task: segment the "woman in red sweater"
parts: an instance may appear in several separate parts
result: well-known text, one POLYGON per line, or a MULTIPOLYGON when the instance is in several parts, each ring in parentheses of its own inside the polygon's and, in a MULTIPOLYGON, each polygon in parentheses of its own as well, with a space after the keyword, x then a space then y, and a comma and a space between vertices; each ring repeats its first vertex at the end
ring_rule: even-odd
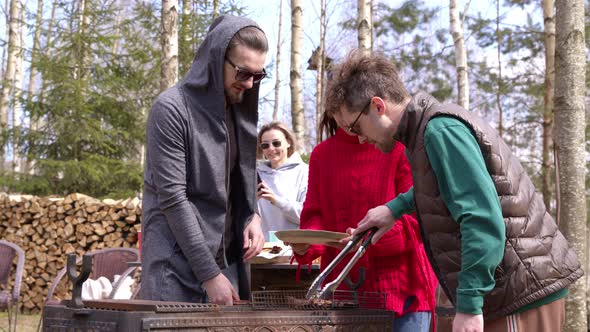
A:
MULTIPOLYGON (((308 190, 301 215, 300 229, 325 230, 343 232, 355 227, 369 209, 387 202, 412 187, 412 181, 410 167, 404 154, 405 147, 398 142, 391 154, 384 154, 369 144, 360 144, 357 136, 337 127, 336 121, 323 115, 320 133, 325 131, 330 137, 315 147, 310 157, 308 190)), ((428 331, 435 304, 435 290, 437 281, 425 254, 416 218, 405 216, 396 222, 395 226, 374 245, 370 246, 366 253, 350 272, 349 276, 353 282, 359 280, 359 267, 364 267, 366 278, 359 291, 387 293, 387 309, 395 312, 394 331, 428 331)), ((336 257, 340 250, 337 246, 292 244, 298 264, 308 264, 321 255, 322 270, 336 257)), ((348 261, 346 257, 325 280, 331 281, 340 273, 348 261)), ((343 282, 338 289, 349 290, 343 282)))

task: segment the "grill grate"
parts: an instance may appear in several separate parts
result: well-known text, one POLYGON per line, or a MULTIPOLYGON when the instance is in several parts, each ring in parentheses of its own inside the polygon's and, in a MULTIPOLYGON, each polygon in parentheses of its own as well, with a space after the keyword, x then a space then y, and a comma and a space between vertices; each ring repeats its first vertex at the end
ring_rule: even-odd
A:
POLYGON ((122 311, 150 311, 162 313, 175 313, 198 312, 205 312, 220 311, 220 306, 215 304, 197 303, 172 302, 140 300, 88 300, 84 302, 85 307, 91 309, 111 310, 122 311))
POLYGON ((271 290, 267 291, 252 291, 252 305, 255 310, 317 310, 340 309, 355 309, 359 308, 366 309, 386 309, 386 294, 375 292, 366 292, 358 294, 353 291, 335 291, 333 295, 330 299, 306 299, 307 290, 278 290, 274 291, 271 290))

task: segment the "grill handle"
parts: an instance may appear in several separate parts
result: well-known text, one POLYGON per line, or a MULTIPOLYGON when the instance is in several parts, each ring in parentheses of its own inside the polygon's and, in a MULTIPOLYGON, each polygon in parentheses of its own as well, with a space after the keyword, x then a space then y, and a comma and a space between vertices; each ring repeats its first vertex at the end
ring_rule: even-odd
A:
POLYGON ((332 296, 333 292, 349 273, 352 268, 364 253, 371 242, 372 238, 378 229, 374 227, 364 232, 356 235, 355 235, 338 255, 327 267, 313 282, 308 291, 306 297, 307 299, 316 298, 326 299, 332 296), (360 246, 353 257, 338 276, 336 279, 329 283, 322 289, 322 286, 327 276, 342 260, 362 239, 366 234, 367 236, 360 246))

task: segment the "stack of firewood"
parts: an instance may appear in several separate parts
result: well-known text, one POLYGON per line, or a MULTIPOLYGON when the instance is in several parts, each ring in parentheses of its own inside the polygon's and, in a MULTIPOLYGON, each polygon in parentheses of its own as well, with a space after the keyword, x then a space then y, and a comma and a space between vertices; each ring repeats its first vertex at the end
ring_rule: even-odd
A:
MULTIPOLYGON (((137 232, 141 226, 141 206, 139 198, 131 198, 123 200, 114 200, 110 199, 100 200, 81 194, 76 193, 60 198, 0 194, 0 238, 17 244, 26 252, 25 269, 21 286, 21 297, 22 309, 26 312, 38 312, 42 307, 48 290, 58 271, 64 267, 69 253, 75 253, 79 257, 89 251, 109 247, 137 247, 137 232)), ((56 291, 57 298, 65 294, 65 287, 56 291)))

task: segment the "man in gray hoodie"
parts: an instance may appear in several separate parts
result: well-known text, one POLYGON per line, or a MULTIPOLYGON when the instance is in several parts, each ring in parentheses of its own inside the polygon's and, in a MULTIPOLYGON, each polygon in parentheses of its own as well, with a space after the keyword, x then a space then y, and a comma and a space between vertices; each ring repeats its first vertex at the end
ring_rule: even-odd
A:
POLYGON ((142 236, 142 281, 140 297, 144 299, 166 301, 203 302, 230 305, 241 297, 246 299, 250 296, 247 261, 262 250, 264 238, 256 205, 256 147, 259 83, 265 75, 264 64, 268 46, 264 33, 252 20, 231 16, 220 16, 212 24, 205 39, 198 50, 191 68, 182 81, 160 94, 155 101, 147 121, 146 134, 147 158, 144 177, 142 236))

